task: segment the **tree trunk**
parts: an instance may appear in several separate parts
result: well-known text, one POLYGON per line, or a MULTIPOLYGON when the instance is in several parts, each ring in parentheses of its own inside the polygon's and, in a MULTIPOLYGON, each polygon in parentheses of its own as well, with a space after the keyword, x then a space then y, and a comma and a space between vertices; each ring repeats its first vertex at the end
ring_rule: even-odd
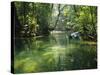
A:
POLYGON ((22 34, 20 34, 21 29, 21 25, 19 21, 17 13, 16 8, 14 3, 12 3, 11 12, 12 23, 13 21, 12 25, 14 26, 14 32, 13 30, 14 36, 14 37, 18 37, 22 34))

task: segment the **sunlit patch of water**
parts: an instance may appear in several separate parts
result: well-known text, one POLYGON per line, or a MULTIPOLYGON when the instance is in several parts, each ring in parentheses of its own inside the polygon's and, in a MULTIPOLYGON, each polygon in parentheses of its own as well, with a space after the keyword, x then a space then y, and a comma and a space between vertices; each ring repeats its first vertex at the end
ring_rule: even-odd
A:
POLYGON ((79 40, 71 39, 68 36, 64 31, 64 33, 60 32, 58 34, 58 32, 54 34, 53 34, 48 37, 42 37, 30 39, 17 39, 16 43, 15 54, 14 67, 15 73, 30 72, 36 72, 51 71, 55 71, 68 70, 79 69, 96 68, 97 64, 96 47, 96 42, 87 42, 79 40))

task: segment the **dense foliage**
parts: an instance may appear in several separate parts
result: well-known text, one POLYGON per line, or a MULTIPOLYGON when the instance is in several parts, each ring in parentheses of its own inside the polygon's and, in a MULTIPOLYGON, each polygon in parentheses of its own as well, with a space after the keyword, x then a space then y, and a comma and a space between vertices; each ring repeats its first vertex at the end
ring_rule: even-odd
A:
POLYGON ((40 3, 26 2, 12 2, 11 7, 11 15, 12 27, 11 31, 12 35, 11 34, 13 42, 12 40, 11 44, 15 46, 12 46, 12 55, 11 66, 14 71, 14 73, 27 73, 53 71, 59 71, 72 70, 91 69, 96 69, 97 67, 97 30, 97 8, 98 7, 94 6, 72 5, 62 4, 40 3))
POLYGON ((65 31, 70 34, 70 33, 75 32, 80 32, 82 39, 87 40, 92 40, 96 41, 97 33, 97 7, 93 6, 70 5, 62 4, 49 4, 39 3, 23 2, 15 2, 14 7, 16 11, 15 10, 16 19, 15 19, 17 23, 16 26, 16 37, 27 37, 40 36, 49 35, 51 31, 55 30, 60 31, 65 31))

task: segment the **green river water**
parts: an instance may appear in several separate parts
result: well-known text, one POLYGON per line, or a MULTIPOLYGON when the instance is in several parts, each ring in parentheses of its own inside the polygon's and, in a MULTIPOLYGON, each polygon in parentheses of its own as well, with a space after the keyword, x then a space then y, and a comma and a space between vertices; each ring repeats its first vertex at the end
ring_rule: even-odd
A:
POLYGON ((14 59, 14 73, 22 73, 39 72, 56 71, 63 71, 72 70, 89 69, 93 69, 97 67, 97 46, 96 42, 84 41, 76 39, 70 39, 66 33, 55 33, 48 36, 42 37, 26 38, 19 38, 21 39, 16 38, 15 41, 14 59))

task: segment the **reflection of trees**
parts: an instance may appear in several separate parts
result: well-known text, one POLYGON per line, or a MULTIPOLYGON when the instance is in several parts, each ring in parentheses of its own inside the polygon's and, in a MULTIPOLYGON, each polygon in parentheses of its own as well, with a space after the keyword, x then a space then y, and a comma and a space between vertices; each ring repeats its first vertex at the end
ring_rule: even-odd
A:
POLYGON ((33 38, 25 38, 27 39, 24 38, 20 39, 22 38, 18 39, 15 39, 15 44, 16 52, 18 49, 18 53, 19 52, 23 50, 31 50, 32 47, 35 47, 35 41, 37 41, 33 38))
POLYGON ((65 62, 69 64, 66 64, 66 70, 67 68, 70 69, 87 69, 96 68, 97 67, 97 63, 96 58, 97 60, 95 48, 96 47, 92 48, 94 47, 89 48, 91 47, 84 45, 86 46, 82 45, 84 46, 81 45, 76 48, 72 48, 74 49, 65 57, 68 57, 68 59, 65 60, 68 60, 69 59, 69 61, 65 62), (80 47, 81 47, 81 48, 80 49, 80 47))
MULTIPOLYGON (((90 45, 91 43, 90 44, 86 42, 85 43, 80 41, 74 40, 76 39, 72 40, 71 40, 65 37, 67 35, 60 33, 62 34, 53 35, 49 37, 41 37, 40 39, 40 37, 28 39, 29 38, 25 39, 16 39, 16 51, 19 51, 19 54, 16 54, 16 60, 20 61, 19 63, 17 62, 21 67, 21 69, 23 68, 27 68, 25 71, 21 70, 18 72, 26 72, 24 71, 29 72, 27 71, 33 72, 49 71, 58 71, 65 70, 82 69, 96 68, 97 66, 97 61, 96 50, 95 50, 96 48, 94 44, 92 45, 90 45), (29 70, 28 68, 32 67, 30 65, 31 65, 35 67, 37 68, 35 69, 33 69, 33 68, 29 70), (24 64, 23 66, 20 64, 24 64), (24 65, 27 64, 27 66, 24 65), (32 69, 35 70, 33 71, 32 70, 32 69), (29 67, 28 65, 29 64, 29 67)), ((16 69, 19 70, 19 68, 16 69)))
POLYGON ((67 45, 68 40, 67 36, 68 36, 64 31, 58 32, 60 31, 56 31, 54 32, 53 32, 51 36, 52 36, 58 46, 60 45, 64 46, 62 45, 67 45))

